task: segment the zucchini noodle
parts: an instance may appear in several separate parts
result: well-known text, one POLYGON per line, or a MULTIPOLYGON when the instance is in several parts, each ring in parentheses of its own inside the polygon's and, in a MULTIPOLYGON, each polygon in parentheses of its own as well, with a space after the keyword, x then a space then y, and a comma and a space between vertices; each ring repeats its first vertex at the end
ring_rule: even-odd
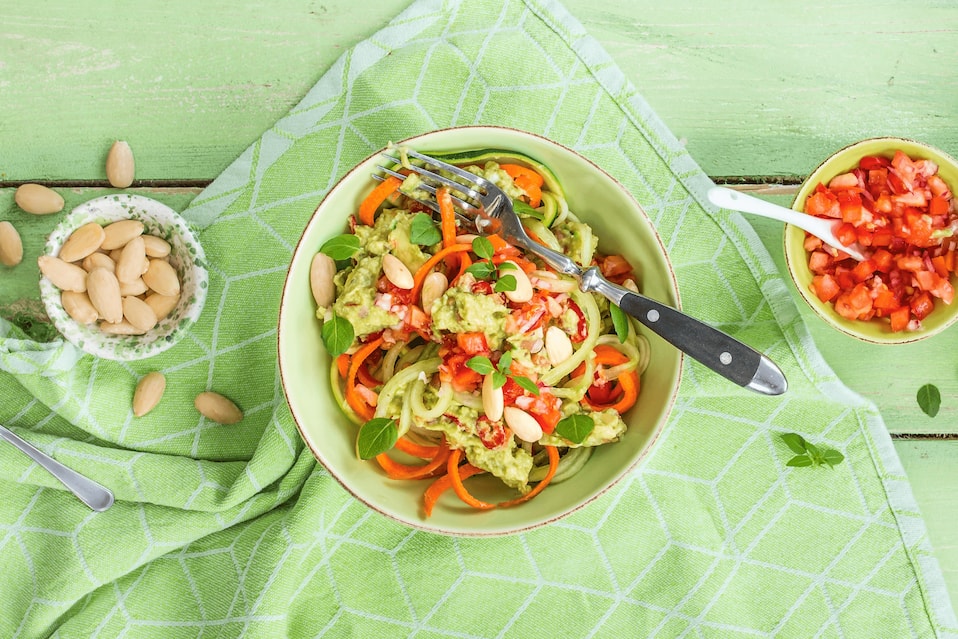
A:
POLYGON ((556 366, 541 376, 541 380, 545 385, 554 386, 564 377, 570 374, 590 353, 598 340, 601 327, 601 320, 598 307, 591 294, 577 290, 570 293, 573 299, 584 313, 588 330, 585 338, 571 357, 556 366))
MULTIPOLYGON (((336 299, 320 321, 345 320, 353 327, 353 343, 339 346, 340 358, 329 368, 332 393, 346 415, 359 426, 357 449, 363 457, 374 458, 390 478, 416 480, 438 477, 423 496, 427 516, 436 498, 429 493, 444 480, 463 501, 478 508, 492 507, 470 496, 461 481, 477 471, 491 473, 519 496, 498 504, 512 507, 535 496, 546 486, 575 478, 598 446, 616 442, 628 427, 621 416, 635 406, 640 390, 640 377, 649 365, 649 343, 631 318, 629 335, 622 341, 613 333, 608 304, 599 304, 597 294, 583 292, 575 279, 558 273, 540 259, 497 236, 480 239, 457 225, 455 209, 437 196, 436 242, 417 244, 413 221, 422 229, 422 206, 412 206, 412 198, 426 197, 424 179, 414 171, 398 188, 382 181, 361 203, 354 231, 359 246, 335 277, 336 299), (410 271, 400 280, 381 266, 387 252, 410 271), (498 286, 506 281, 499 268, 507 260, 516 266, 514 288, 498 286), (394 426, 399 457, 391 457, 392 449, 381 449, 394 426), (363 439, 364 428, 376 420, 373 436, 363 439)), ((584 266, 598 265, 616 283, 634 277, 632 267, 620 256, 602 255, 590 228, 571 213, 556 180, 543 165, 520 158, 499 164, 487 155, 462 152, 460 166, 495 181, 508 195, 537 210, 522 222, 539 241, 584 266)), ((416 161, 399 148, 399 162, 408 168, 416 161)))

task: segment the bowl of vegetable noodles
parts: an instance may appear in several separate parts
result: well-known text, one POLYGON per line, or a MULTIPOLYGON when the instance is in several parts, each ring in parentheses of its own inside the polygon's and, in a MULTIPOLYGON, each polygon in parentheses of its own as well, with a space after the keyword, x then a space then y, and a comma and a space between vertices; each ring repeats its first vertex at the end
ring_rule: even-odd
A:
MULTIPOLYGON (((327 194, 306 226, 294 253, 282 294, 278 326, 279 363, 284 392, 302 438, 329 473, 366 506, 412 527, 450 535, 497 535, 532 529, 572 513, 613 486, 645 458, 666 424, 680 381, 682 354, 597 295, 580 292, 576 282, 494 235, 478 237, 460 224, 445 201, 436 213, 410 196, 421 196, 417 177, 373 179, 378 165, 391 163, 377 152, 348 172, 327 194)), ((493 180, 508 194, 532 237, 584 265, 597 265, 608 278, 672 306, 679 306, 677 285, 666 250, 643 209, 620 183, 585 157, 544 137, 505 127, 477 126, 435 131, 389 145, 396 172, 404 176, 405 148, 434 156, 493 180)))

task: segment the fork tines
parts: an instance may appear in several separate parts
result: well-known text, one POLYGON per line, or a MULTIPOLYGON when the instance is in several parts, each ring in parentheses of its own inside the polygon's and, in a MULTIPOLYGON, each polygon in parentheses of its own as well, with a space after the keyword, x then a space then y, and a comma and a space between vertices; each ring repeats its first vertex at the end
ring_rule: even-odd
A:
MULTIPOLYGON (((468 185, 417 164, 409 163, 403 167, 419 175, 423 179, 416 188, 431 195, 432 199, 418 197, 413 193, 405 193, 421 202, 433 210, 438 212, 438 205, 435 200, 437 188, 445 186, 454 191, 451 195, 454 206, 469 216, 463 221, 472 222, 471 216, 477 215, 481 208, 472 202, 480 202, 481 193, 468 185)), ((415 158, 432 165, 439 169, 464 178, 475 184, 477 178, 472 174, 459 168, 423 155, 411 150, 406 150, 407 156, 415 158)), ((374 173, 373 177, 379 180, 383 180, 385 175, 394 176, 401 180, 407 178, 404 174, 390 167, 380 165, 376 166, 383 174, 374 173)), ((402 165, 399 159, 384 152, 382 156, 394 162, 396 166, 402 165)))

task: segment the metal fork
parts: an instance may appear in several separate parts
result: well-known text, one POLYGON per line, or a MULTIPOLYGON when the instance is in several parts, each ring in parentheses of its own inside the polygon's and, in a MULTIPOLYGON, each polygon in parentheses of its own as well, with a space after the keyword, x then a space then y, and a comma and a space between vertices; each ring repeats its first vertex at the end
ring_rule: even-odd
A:
MULTIPOLYGON (((428 166, 407 163, 402 166, 422 177, 418 190, 425 192, 428 197, 405 193, 437 212, 436 188, 443 185, 454 191, 452 198, 459 218, 467 227, 485 235, 498 234, 512 244, 537 255, 559 272, 576 277, 582 291, 601 294, 677 348, 721 375, 741 386, 765 395, 780 395, 787 389, 787 380, 777 365, 764 355, 725 333, 671 307, 612 283, 603 277, 596 265, 582 269, 570 258, 532 240, 524 229, 509 197, 491 181, 455 166, 409 149, 403 149, 405 156, 418 160, 428 166), (430 169, 426 166, 434 167, 445 174, 430 169)), ((400 159, 384 151, 383 156, 394 162, 394 167, 379 166, 383 174, 373 174, 379 180, 385 175, 392 175, 404 180, 406 176, 393 168, 400 164, 400 159)))

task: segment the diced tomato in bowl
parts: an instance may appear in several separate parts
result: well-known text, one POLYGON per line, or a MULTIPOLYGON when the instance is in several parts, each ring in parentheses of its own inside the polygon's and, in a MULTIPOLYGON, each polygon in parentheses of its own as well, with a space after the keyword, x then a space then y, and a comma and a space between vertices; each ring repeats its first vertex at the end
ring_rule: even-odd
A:
POLYGON ((958 205, 954 194, 958 184, 958 161, 927 145, 899 138, 879 138, 859 142, 836 153, 816 169, 801 187, 792 208, 834 221, 836 234, 846 245, 858 242, 867 258, 860 262, 830 247, 796 227, 786 225, 785 250, 787 266, 799 292, 817 314, 834 327, 854 337, 876 343, 906 343, 938 333, 958 319, 958 304, 954 300, 958 277, 958 205))

